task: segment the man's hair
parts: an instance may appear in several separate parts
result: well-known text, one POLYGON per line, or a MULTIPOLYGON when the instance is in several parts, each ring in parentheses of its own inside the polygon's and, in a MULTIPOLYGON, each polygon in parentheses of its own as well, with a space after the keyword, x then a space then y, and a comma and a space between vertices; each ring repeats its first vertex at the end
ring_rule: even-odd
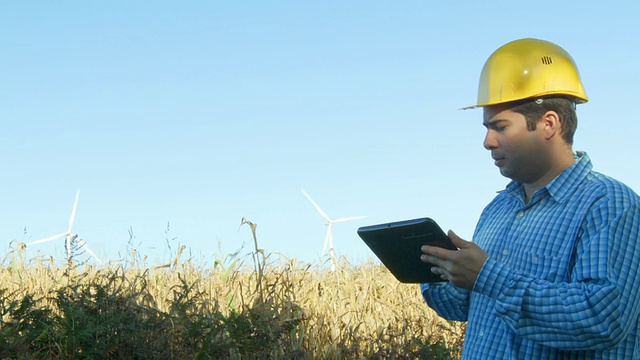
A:
POLYGON ((544 114, 548 111, 554 111, 560 116, 561 130, 561 135, 567 144, 573 145, 573 137, 577 127, 577 116, 575 108, 575 102, 569 99, 561 97, 548 97, 533 100, 529 99, 521 101, 514 102, 514 106, 508 109, 512 111, 523 115, 526 120, 528 130, 532 131, 536 129, 537 124, 541 119, 544 114))

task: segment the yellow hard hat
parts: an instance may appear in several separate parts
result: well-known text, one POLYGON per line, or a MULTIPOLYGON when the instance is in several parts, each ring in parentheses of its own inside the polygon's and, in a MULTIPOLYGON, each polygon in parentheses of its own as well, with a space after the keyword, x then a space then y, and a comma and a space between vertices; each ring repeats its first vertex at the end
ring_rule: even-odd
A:
POLYGON ((562 95, 570 97, 577 103, 583 103, 588 101, 576 64, 570 55, 558 45, 547 41, 529 38, 525 38, 510 42, 497 49, 488 59, 484 65, 480 78, 478 90, 477 104, 463 109, 487 106, 519 100, 552 95, 562 95))

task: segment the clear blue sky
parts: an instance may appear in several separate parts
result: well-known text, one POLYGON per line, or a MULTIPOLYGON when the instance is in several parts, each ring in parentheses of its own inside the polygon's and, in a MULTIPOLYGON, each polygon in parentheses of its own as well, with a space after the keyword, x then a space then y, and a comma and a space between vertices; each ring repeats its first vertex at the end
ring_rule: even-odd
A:
MULTIPOLYGON (((264 251, 312 262, 320 259, 325 233, 324 221, 300 191, 303 187, 332 218, 365 215, 365 219, 335 225, 333 235, 337 254, 358 262, 373 256, 356 234, 358 226, 428 216, 469 240, 481 210, 506 183, 482 146, 481 110, 457 110, 475 102, 479 72, 489 54, 506 42, 527 36, 554 41, 571 53, 579 67, 590 101, 580 107, 575 149, 588 151, 597 169, 640 190, 640 170, 637 159, 640 119, 634 104, 639 100, 640 68, 638 4, 631 2, 542 1, 533 2, 496 1, 492 2, 377 1, 207 1, 5 2, 0 5, 0 137, 2 172, 0 198, 0 236, 7 249, 11 240, 26 242, 65 231, 77 188, 81 191, 74 229, 102 259, 114 260, 125 256, 131 228, 134 247, 155 263, 170 259, 166 238, 173 247, 184 243, 193 257, 210 263, 214 256, 239 250, 247 254, 253 247, 249 227, 238 228, 243 216, 257 224, 259 242, 264 251)), ((63 240, 28 248, 28 256, 39 253, 63 259, 63 240)))

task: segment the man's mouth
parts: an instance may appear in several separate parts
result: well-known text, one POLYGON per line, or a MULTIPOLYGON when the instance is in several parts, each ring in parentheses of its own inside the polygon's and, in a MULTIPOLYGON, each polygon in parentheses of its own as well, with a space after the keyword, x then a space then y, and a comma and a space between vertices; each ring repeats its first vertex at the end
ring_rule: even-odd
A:
POLYGON ((502 157, 496 156, 492 156, 492 157, 494 160, 494 165, 499 167, 503 165, 506 161, 506 159, 502 157))

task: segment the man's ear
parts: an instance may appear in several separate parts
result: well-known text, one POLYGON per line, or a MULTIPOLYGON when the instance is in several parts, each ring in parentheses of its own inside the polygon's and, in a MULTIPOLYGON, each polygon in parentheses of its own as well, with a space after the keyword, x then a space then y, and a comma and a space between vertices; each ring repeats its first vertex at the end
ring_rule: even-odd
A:
POLYGON ((560 117, 558 113, 554 111, 547 111, 542 117, 540 121, 542 126, 543 126, 545 137, 548 140, 555 136, 561 136, 562 132, 562 126, 560 117))

